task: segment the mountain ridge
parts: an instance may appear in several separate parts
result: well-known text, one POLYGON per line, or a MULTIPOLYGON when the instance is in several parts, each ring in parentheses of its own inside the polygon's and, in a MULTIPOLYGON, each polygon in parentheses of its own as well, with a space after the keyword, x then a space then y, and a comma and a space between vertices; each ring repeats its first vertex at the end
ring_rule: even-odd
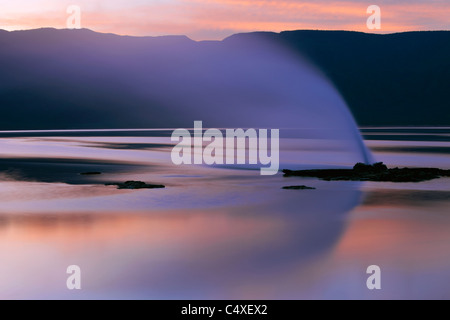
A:
MULTIPOLYGON (((188 56, 212 46, 212 53, 239 42, 246 46, 252 39, 265 38, 287 47, 309 60, 328 77, 344 98, 360 126, 415 125, 449 125, 450 88, 450 31, 414 31, 386 34, 375 34, 352 31, 302 30, 276 32, 257 32, 236 34, 219 41, 195 41, 183 36, 135 37, 96 32, 89 29, 74 30, 42 28, 33 30, 15 31, 0 30, 0 62, 8 61, 0 64, 0 106, 4 114, 0 121, 0 128, 4 130, 23 129, 62 129, 147 127, 138 116, 125 115, 132 104, 143 109, 152 104, 116 74, 126 74, 129 80, 135 78, 130 70, 137 71, 137 81, 143 76, 138 61, 143 61, 156 50, 163 53, 181 50, 188 56), (83 122, 76 111, 93 116, 83 122), (112 107, 107 114, 100 106, 105 104, 112 107), (117 65, 120 59, 126 59, 126 66, 117 65), (31 119, 21 116, 28 113, 31 119)), ((183 68, 182 61, 174 61, 175 67, 183 68)), ((157 111, 165 106, 151 105, 157 111)))

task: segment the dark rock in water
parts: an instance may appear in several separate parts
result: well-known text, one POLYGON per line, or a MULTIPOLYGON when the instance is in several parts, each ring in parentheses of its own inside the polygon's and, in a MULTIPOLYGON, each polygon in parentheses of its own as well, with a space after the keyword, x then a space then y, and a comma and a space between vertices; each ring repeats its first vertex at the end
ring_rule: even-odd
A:
POLYGON ((317 189, 313 187, 309 187, 307 186, 302 185, 300 186, 287 186, 282 188, 282 189, 289 190, 313 190, 317 189))
POLYGON ((103 173, 99 172, 85 172, 81 173, 81 175, 100 175, 103 173))
POLYGON ((113 185, 117 186, 119 190, 120 189, 150 189, 165 188, 165 186, 164 185, 160 185, 146 184, 145 182, 137 181, 127 181, 124 183, 111 183, 105 184, 106 186, 113 185))
POLYGON ((380 173, 388 171, 388 167, 383 163, 381 162, 379 162, 372 165, 368 165, 363 163, 358 163, 353 167, 353 171, 360 173, 380 173))
POLYGON ((431 180, 443 177, 450 177, 450 170, 446 170, 434 168, 397 168, 389 169, 381 162, 372 165, 368 165, 360 163, 356 164, 353 169, 334 169, 300 170, 296 171, 288 170, 283 170, 284 176, 287 177, 293 176, 304 177, 314 177, 328 181, 368 181, 391 182, 419 182, 431 180))

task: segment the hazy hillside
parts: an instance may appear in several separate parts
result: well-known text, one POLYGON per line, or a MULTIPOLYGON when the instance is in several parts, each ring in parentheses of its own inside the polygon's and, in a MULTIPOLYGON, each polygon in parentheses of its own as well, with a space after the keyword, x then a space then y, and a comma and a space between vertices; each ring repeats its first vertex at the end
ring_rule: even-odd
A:
POLYGON ((377 35, 352 32, 319 32, 300 31, 282 33, 279 37, 315 61, 334 83, 345 98, 360 125, 450 125, 450 32, 413 32, 385 35, 377 35))
POLYGON ((0 31, 0 129, 103 128, 161 127, 184 125, 171 120, 170 113, 163 112, 166 103, 148 92, 162 88, 170 90, 172 84, 158 74, 168 71, 152 62, 164 57, 171 66, 169 72, 181 78, 193 56, 197 59, 223 54, 230 46, 244 48, 252 43, 253 39, 265 38, 291 47, 313 62, 334 84, 342 94, 360 125, 450 125, 450 32, 415 32, 386 35, 375 35, 352 32, 326 31, 296 31, 279 33, 256 33, 235 35, 220 42, 194 42, 185 37, 123 37, 107 34, 100 34, 87 30, 65 30, 42 29, 33 31, 11 32, 0 31), (155 117, 150 119, 142 116, 145 110, 152 110, 155 117))

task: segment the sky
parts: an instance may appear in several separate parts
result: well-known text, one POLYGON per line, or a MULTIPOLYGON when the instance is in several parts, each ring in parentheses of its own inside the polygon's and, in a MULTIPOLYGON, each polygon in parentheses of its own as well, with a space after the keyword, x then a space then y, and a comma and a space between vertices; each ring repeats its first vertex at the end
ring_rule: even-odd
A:
POLYGON ((81 7, 81 27, 100 32, 114 33, 122 35, 148 36, 169 35, 186 35, 195 40, 211 40, 222 39, 235 33, 257 31, 270 31, 279 32, 285 30, 312 29, 327 30, 348 30, 368 32, 387 33, 417 30, 450 30, 450 0, 375 0, 371 1, 355 0, 334 1, 330 0, 172 0, 0 0, 0 28, 9 31, 46 27, 63 28, 67 27, 67 9, 71 4, 81 7), (371 5, 378 5, 381 10, 381 30, 368 30, 366 22, 369 16, 366 9, 371 5))

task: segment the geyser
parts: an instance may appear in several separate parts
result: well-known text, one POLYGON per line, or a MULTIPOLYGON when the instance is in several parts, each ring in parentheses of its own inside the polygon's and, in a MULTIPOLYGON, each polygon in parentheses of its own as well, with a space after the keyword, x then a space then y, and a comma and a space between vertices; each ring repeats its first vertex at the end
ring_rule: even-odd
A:
MULTIPOLYGON (((219 128, 257 128, 280 129, 280 164, 292 168, 352 165, 357 162, 372 163, 372 159, 362 140, 355 122, 344 101, 332 84, 317 70, 300 56, 262 36, 249 39, 239 35, 220 42, 202 42, 171 50, 156 50, 147 61, 148 72, 138 82, 146 85, 142 88, 155 104, 164 107, 155 112, 151 112, 151 116, 159 117, 162 113, 170 113, 171 121, 177 126, 191 126, 194 121, 201 120, 210 127, 219 128)), ((163 118, 167 119, 167 114, 163 118)))

